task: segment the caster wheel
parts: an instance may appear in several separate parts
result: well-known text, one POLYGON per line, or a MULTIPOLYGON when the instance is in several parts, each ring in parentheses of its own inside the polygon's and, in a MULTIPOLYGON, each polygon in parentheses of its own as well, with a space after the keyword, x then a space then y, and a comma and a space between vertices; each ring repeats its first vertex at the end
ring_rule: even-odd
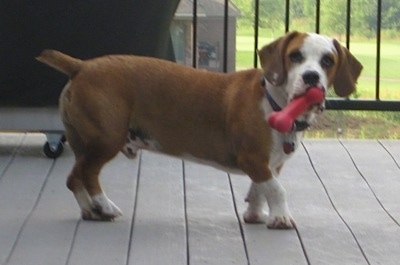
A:
POLYGON ((51 146, 49 142, 46 142, 43 148, 43 151, 45 155, 49 158, 58 158, 62 153, 64 149, 63 143, 61 142, 60 142, 56 145, 55 146, 51 146))

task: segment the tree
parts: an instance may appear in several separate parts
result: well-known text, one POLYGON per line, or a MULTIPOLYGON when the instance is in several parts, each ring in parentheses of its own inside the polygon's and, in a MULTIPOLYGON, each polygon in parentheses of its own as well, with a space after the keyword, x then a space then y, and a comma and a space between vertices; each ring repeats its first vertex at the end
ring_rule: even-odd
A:
POLYGON ((321 17, 320 19, 321 23, 320 28, 323 33, 330 35, 335 35, 339 37, 344 34, 345 34, 346 30, 346 20, 347 0, 325 0, 321 8, 321 17))
POLYGON ((285 2, 283 1, 269 0, 260 0, 259 26, 262 28, 266 28, 270 29, 273 34, 277 29, 283 29, 284 22, 285 16, 285 2))
POLYGON ((382 28, 387 29, 399 30, 400 28, 400 4, 398 0, 386 0, 382 2, 382 28))
POLYGON ((241 13, 241 16, 238 22, 239 27, 243 27, 247 28, 248 27, 252 27, 254 23, 254 9, 252 4, 252 0, 233 0, 232 2, 237 6, 241 13))
MULTIPOLYGON (((376 35, 377 23, 377 1, 368 0, 321 0, 321 15, 320 19, 321 23, 320 27, 322 33, 331 34, 340 36, 346 32, 346 16, 347 2, 351 1, 351 33, 368 37, 376 35)), ((285 19, 285 1, 281 0, 260 0, 260 5, 259 24, 260 28, 267 28, 273 33, 277 31, 282 33, 285 19)), ((306 30, 314 30, 315 26, 316 4, 316 0, 290 0, 290 15, 291 29, 306 30)), ((381 23, 382 29, 396 31, 400 30, 400 0, 382 0, 382 19, 381 23)), ((242 17, 238 20, 239 26, 250 27, 254 26, 254 4, 256 0, 232 0, 242 13, 242 17)))

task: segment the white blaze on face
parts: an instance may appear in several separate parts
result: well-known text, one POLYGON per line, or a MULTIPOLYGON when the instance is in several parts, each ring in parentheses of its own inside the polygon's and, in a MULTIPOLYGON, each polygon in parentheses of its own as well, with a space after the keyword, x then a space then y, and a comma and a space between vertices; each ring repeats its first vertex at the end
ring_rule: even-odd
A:
POLYGON ((314 33, 308 33, 301 46, 299 49, 303 57, 303 61, 297 64, 293 64, 291 69, 289 69, 288 74, 288 87, 293 91, 288 91, 289 97, 290 99, 298 95, 304 94, 304 93, 308 87, 304 82, 302 77, 305 72, 310 71, 314 71, 318 73, 320 78, 318 86, 328 89, 328 80, 326 71, 321 65, 321 61, 324 55, 329 54, 335 54, 337 53, 333 43, 333 39, 328 37, 319 35, 314 33))

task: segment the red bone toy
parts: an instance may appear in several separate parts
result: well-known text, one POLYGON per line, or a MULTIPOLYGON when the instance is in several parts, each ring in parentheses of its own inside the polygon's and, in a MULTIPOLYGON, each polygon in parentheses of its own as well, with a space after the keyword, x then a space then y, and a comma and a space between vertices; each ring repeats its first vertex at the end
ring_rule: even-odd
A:
POLYGON ((269 116, 268 121, 271 127, 282 133, 286 133, 292 130, 295 119, 299 116, 311 106, 315 104, 320 103, 324 100, 324 91, 320 88, 316 87, 312 87, 307 90, 305 94, 294 99, 283 109, 279 111, 274 112, 269 116))

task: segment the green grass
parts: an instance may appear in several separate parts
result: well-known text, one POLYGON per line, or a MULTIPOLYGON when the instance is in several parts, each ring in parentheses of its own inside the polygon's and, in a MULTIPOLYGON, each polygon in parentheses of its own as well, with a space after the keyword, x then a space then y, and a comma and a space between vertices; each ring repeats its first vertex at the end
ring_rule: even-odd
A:
MULTIPOLYGON (((400 79, 400 73, 399 69, 400 65, 400 43, 383 42, 381 45, 381 73, 381 78, 395 78, 400 79)), ((355 42, 350 44, 350 51, 362 62, 364 66, 363 75, 371 77, 376 75, 376 60, 377 50, 376 43, 372 42, 355 42)))
MULTIPOLYGON (((398 43, 383 42, 381 45, 381 77, 386 78, 396 78, 400 79, 400 42, 398 43)), ((350 45, 350 50, 364 66, 363 75, 371 77, 375 76, 376 70, 376 44, 372 41, 370 42, 352 42, 350 45)), ((254 49, 254 38, 251 36, 237 36, 236 45, 237 53, 247 52, 251 52, 250 57, 254 49)), ((271 42, 273 38, 258 37, 259 48, 271 42)), ((244 57, 239 56, 237 60, 237 67, 246 67, 246 60, 243 60, 244 57)))
POLYGON ((400 112, 389 112, 367 111, 343 111, 327 110, 317 118, 317 123, 306 132, 306 137, 311 138, 334 138, 338 137, 345 138, 370 139, 400 139, 400 127, 399 123, 400 117, 400 112))
MULTIPOLYGON (((249 27, 238 27, 236 32, 237 36, 241 36, 254 37, 255 33, 253 28, 249 27)), ((260 28, 258 33, 259 35, 264 37, 266 36, 270 36, 271 34, 269 29, 266 29, 260 28)))
MULTIPOLYGON (((400 100, 400 80, 396 80, 390 81, 380 80, 380 99, 385 100, 400 100)), ((366 77, 361 77, 357 85, 357 91, 355 97, 359 99, 375 99, 375 78, 371 79, 366 77)))
MULTIPOLYGON (((381 79, 380 84, 380 99, 400 99, 400 42, 388 41, 383 41, 381 45, 381 50, 380 75, 381 79)), ((376 55, 376 44, 373 40, 369 41, 350 42, 350 50, 355 57, 363 64, 364 68, 358 83, 358 90, 354 97, 365 99, 371 99, 375 98, 376 55)), ((236 47, 237 51, 236 56, 236 68, 239 70, 253 67, 254 55, 254 39, 252 30, 242 30, 238 32, 243 35, 237 36, 236 43, 236 47)), ((258 37, 259 49, 264 45, 269 43, 274 39, 266 37, 258 37)), ((267 34, 260 34, 260 36, 264 36, 267 34)))
MULTIPOLYGON (((254 37, 250 36, 237 36, 236 43, 236 47, 237 51, 253 51, 254 49, 254 37)), ((260 37, 258 39, 259 47, 261 47, 269 43, 273 40, 272 38, 260 37)))
MULTIPOLYGON (((400 43, 388 42, 383 42, 381 45, 380 77, 380 99, 400 99, 400 43)), ((376 75, 377 55, 377 47, 375 41, 363 42, 354 42, 350 44, 350 50, 355 57, 363 64, 364 68, 358 83, 356 97, 362 99, 375 99, 375 89, 376 83, 375 79, 376 75)))

